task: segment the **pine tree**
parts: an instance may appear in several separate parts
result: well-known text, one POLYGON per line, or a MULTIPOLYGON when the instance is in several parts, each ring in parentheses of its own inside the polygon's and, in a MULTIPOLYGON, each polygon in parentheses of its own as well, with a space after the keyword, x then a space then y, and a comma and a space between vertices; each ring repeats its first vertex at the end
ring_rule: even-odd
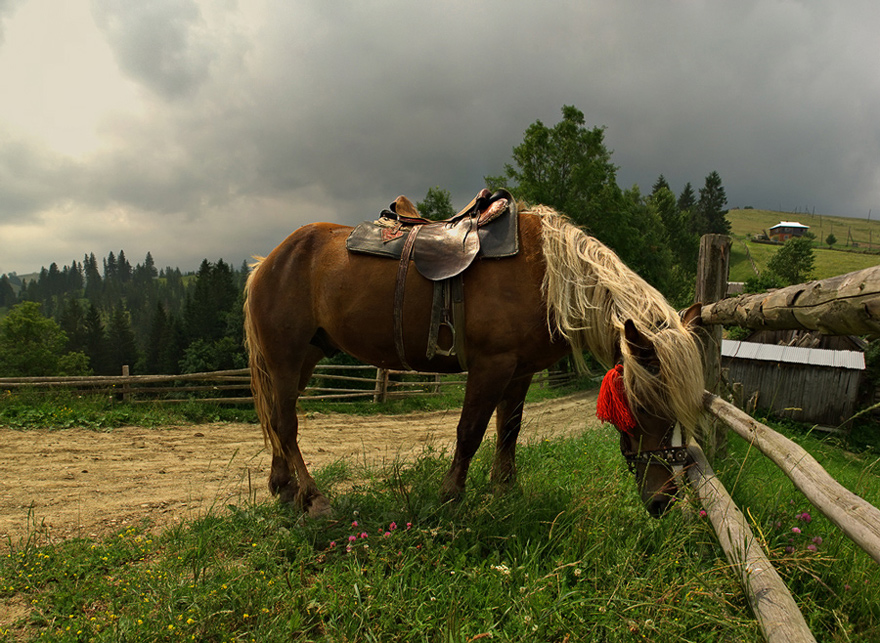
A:
POLYGON ((694 208, 696 204, 696 196, 690 182, 687 182, 678 199, 678 207, 681 212, 689 214, 694 208))
POLYGON ((94 302, 90 302, 89 307, 85 319, 85 352, 89 359, 92 369, 99 374, 119 374, 110 370, 107 361, 107 346, 104 328, 99 312, 94 302))
POLYGON ((134 366, 138 360, 138 350, 136 340, 132 331, 130 315, 123 305, 119 304, 113 310, 107 330, 107 343, 108 367, 111 372, 120 373, 124 365, 134 366))
POLYGON ((662 173, 652 187, 652 195, 656 195, 661 189, 671 190, 669 184, 662 173))
POLYGON ((704 187, 700 189, 700 197, 692 217, 692 227, 697 234, 730 234, 730 224, 726 217, 727 211, 726 207, 727 203, 726 194, 721 182, 721 178, 717 171, 713 171, 706 177, 704 187))
POLYGON ((0 307, 11 307, 16 301, 16 295, 10 280, 6 274, 0 276, 0 307))

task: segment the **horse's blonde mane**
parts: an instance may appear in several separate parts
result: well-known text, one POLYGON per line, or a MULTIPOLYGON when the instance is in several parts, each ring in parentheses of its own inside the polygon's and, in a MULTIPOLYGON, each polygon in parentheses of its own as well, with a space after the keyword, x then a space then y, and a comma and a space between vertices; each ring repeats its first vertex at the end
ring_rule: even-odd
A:
POLYGON ((529 211, 540 217, 542 224, 543 253, 546 264, 543 288, 547 306, 548 325, 552 332, 562 336, 571 344, 575 361, 581 369, 586 369, 582 353, 587 350, 608 369, 619 359, 623 359, 626 388, 632 406, 638 405, 677 418, 691 436, 698 430, 704 385, 701 355, 693 335, 683 324, 678 315, 661 294, 622 262, 615 253, 571 223, 568 219, 545 206, 536 206, 529 211), (660 364, 659 375, 651 373, 635 360, 623 333, 626 320, 632 320, 639 332, 652 343, 660 364))

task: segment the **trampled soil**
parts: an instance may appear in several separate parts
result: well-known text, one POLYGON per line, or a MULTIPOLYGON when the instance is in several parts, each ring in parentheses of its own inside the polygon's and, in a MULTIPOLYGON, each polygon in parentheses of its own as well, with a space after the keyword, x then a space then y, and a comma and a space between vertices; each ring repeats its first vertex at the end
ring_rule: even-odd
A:
MULTIPOLYGON (((78 536, 99 537, 147 520, 155 529, 203 515, 212 508, 245 502, 249 496, 259 501, 269 497, 266 484, 270 460, 258 425, 221 423, 153 428, 124 427, 105 432, 80 429, 18 431, 0 427, 0 542, 17 542, 38 526, 54 541, 78 536)), ((446 411, 390 416, 356 416, 337 414, 311 414, 300 422, 300 447, 312 470, 344 458, 373 463, 414 458, 428 445, 452 453, 459 408, 446 411)), ((595 416, 595 392, 586 392, 526 406, 520 443, 571 434, 599 426, 595 416)), ((485 437, 494 441, 494 419, 485 437)))

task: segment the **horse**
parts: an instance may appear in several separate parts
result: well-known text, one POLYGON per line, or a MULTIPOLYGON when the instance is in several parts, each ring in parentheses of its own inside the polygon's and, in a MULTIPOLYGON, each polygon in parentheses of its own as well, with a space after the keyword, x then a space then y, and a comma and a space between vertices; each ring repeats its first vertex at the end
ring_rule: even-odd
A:
MULTIPOLYGON (((490 481, 498 490, 510 487, 516 480, 515 448, 522 421, 524 399, 534 374, 548 368, 570 353, 579 368, 585 367, 583 352, 588 350, 608 371, 601 396, 619 407, 620 449, 634 474, 641 500, 651 516, 661 517, 678 494, 677 474, 685 447, 672 444, 673 436, 683 429, 683 442, 692 439, 700 422, 704 386, 701 355, 694 335, 700 318, 698 304, 680 316, 656 290, 623 263, 613 251, 572 223, 567 217, 546 206, 521 206, 518 212, 519 253, 502 259, 476 258, 462 275, 466 319, 463 330, 467 361, 467 382, 451 464, 439 488, 442 501, 457 499, 464 493, 469 464, 484 436, 492 414, 496 411, 496 441, 490 481)), ((353 228, 334 223, 311 223, 294 231, 265 258, 257 258, 245 285, 245 332, 254 401, 267 447, 273 453, 268 484, 272 494, 312 516, 328 515, 332 508, 310 474, 298 446, 297 402, 319 360, 340 350, 378 368, 401 369, 405 363, 415 371, 453 373, 463 370, 455 356, 438 354, 429 359, 426 353, 433 284, 413 270, 406 273, 402 323, 404 360, 397 350, 392 305, 399 262, 346 250, 346 240, 353 228)))

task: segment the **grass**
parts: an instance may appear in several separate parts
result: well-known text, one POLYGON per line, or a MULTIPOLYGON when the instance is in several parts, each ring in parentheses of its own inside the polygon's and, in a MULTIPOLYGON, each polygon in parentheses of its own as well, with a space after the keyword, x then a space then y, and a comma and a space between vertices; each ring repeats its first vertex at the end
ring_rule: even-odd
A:
MULTIPOLYGON (((706 520, 685 502, 661 521, 650 519, 637 499, 634 484, 619 455, 614 431, 608 427, 573 438, 542 442, 519 450, 520 487, 502 495, 494 494, 487 476, 492 448, 484 444, 474 460, 465 501, 454 505, 439 505, 436 492, 449 458, 429 450, 413 463, 370 469, 341 462, 318 471, 318 483, 332 495, 336 514, 332 521, 304 521, 277 503, 253 504, 245 499, 154 535, 146 523, 102 539, 79 539, 51 544, 37 524, 29 537, 0 554, 0 616, 0 641, 40 640, 59 641, 473 641, 487 639, 517 641, 760 641, 760 631, 706 520)), ((880 607, 877 603, 879 568, 820 516, 802 517, 811 510, 782 474, 740 441, 731 439, 731 458, 719 468, 722 478, 748 516, 820 641, 875 641, 880 635, 880 607)), ((844 453, 830 443, 784 429, 828 466, 829 471, 875 504, 880 501, 875 463, 844 453)))
MULTIPOLYGON (((0 426, 18 429, 60 429, 78 427, 96 430, 109 430, 123 426, 155 427, 206 422, 258 422, 251 403, 240 405, 214 405, 196 401, 173 404, 131 404, 113 400, 109 396, 99 395, 85 396, 59 390, 48 392, 22 390, 18 392, 0 390, 0 426)), ((418 411, 444 410, 461 406, 464 398, 464 386, 443 386, 441 395, 394 398, 380 405, 367 400, 346 403, 329 401, 301 400, 302 412, 337 412, 361 415, 380 414, 402 414, 418 411)), ((564 386, 531 386, 527 398, 527 402, 551 399, 596 386, 589 377, 582 377, 564 386)))
POLYGON ((678 511, 665 521, 652 521, 640 506, 609 429, 568 440, 539 444, 521 451, 521 488, 503 496, 493 495, 488 480, 486 447, 478 453, 465 502, 450 506, 437 503, 437 487, 448 458, 428 451, 412 466, 394 465, 384 470, 356 470, 344 464, 322 470, 319 484, 335 493, 336 521, 303 521, 278 504, 251 505, 244 499, 237 505, 155 535, 143 528, 130 528, 106 539, 44 544, 38 528, 27 542, 11 545, 0 566, 0 602, 16 617, 0 623, 0 640, 105 641, 278 641, 301 640, 467 641, 486 634, 502 640, 643 640, 724 641, 759 640, 756 628, 705 522, 678 511))

